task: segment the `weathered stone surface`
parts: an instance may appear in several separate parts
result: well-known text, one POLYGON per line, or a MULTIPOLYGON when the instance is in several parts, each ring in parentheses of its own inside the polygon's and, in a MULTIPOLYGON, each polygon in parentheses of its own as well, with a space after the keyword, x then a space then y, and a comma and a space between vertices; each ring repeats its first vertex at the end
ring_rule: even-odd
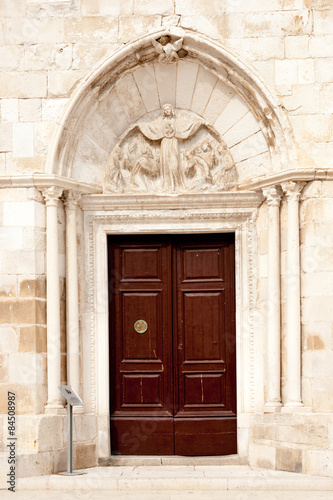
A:
POLYGON ((277 469, 282 470, 301 473, 302 471, 302 451, 289 448, 290 449, 285 449, 277 448, 276 455, 276 465, 277 469))

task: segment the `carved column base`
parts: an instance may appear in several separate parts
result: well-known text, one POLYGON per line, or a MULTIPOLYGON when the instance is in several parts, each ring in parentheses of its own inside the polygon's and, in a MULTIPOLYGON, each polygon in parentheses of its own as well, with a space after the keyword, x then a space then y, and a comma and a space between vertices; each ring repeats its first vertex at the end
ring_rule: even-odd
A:
POLYGON ((58 415, 66 415, 66 410, 62 404, 60 403, 48 403, 45 407, 45 414, 58 415))
POLYGON ((280 413, 282 408, 282 403, 280 402, 266 402, 264 406, 264 412, 267 413, 280 413))

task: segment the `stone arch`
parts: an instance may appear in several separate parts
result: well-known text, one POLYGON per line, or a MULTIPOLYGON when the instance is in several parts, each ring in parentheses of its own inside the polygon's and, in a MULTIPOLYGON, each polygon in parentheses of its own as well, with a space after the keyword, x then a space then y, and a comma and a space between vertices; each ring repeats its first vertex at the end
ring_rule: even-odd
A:
POLYGON ((96 186, 96 192, 101 192, 104 173, 108 159, 118 139, 130 125, 150 113, 159 109, 167 102, 200 115, 218 130, 234 159, 240 183, 276 172, 296 167, 297 157, 288 120, 278 100, 263 82, 253 68, 243 62, 229 50, 205 36, 178 28, 163 28, 140 38, 117 51, 94 71, 76 90, 65 109, 48 156, 46 171, 96 186), (176 39, 184 38, 183 46, 187 53, 186 57, 168 64, 161 64, 151 40, 167 34, 176 39))

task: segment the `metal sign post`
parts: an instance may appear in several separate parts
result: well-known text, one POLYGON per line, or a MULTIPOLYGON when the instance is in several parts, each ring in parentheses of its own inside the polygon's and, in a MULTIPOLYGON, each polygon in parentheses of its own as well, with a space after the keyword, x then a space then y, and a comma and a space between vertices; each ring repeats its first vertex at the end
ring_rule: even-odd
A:
POLYGON ((67 401, 67 420, 68 428, 67 451, 67 472, 59 473, 62 475, 79 475, 84 473, 79 471, 73 472, 73 406, 79 406, 83 405, 83 401, 81 399, 71 387, 72 386, 58 386, 61 392, 67 401))

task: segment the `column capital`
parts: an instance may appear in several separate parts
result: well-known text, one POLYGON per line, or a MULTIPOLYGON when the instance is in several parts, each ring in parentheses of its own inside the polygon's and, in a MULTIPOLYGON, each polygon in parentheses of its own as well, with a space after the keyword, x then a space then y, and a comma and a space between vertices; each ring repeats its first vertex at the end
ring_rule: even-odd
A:
POLYGON ((282 196, 282 195, 281 191, 279 187, 280 186, 274 185, 263 189, 263 194, 265 197, 269 206, 272 206, 279 207, 282 196))
POLYGON ((66 192, 65 190, 64 203, 66 209, 75 209, 81 196, 81 192, 73 190, 67 190, 66 192))
POLYGON ((59 199, 62 194, 63 189, 59 187, 55 186, 50 186, 42 191, 43 196, 47 205, 50 206, 56 206, 59 199))
POLYGON ((288 182, 281 183, 281 187, 286 196, 288 200, 294 201, 298 201, 300 198, 301 193, 306 183, 305 182, 295 181, 286 181, 288 182))

